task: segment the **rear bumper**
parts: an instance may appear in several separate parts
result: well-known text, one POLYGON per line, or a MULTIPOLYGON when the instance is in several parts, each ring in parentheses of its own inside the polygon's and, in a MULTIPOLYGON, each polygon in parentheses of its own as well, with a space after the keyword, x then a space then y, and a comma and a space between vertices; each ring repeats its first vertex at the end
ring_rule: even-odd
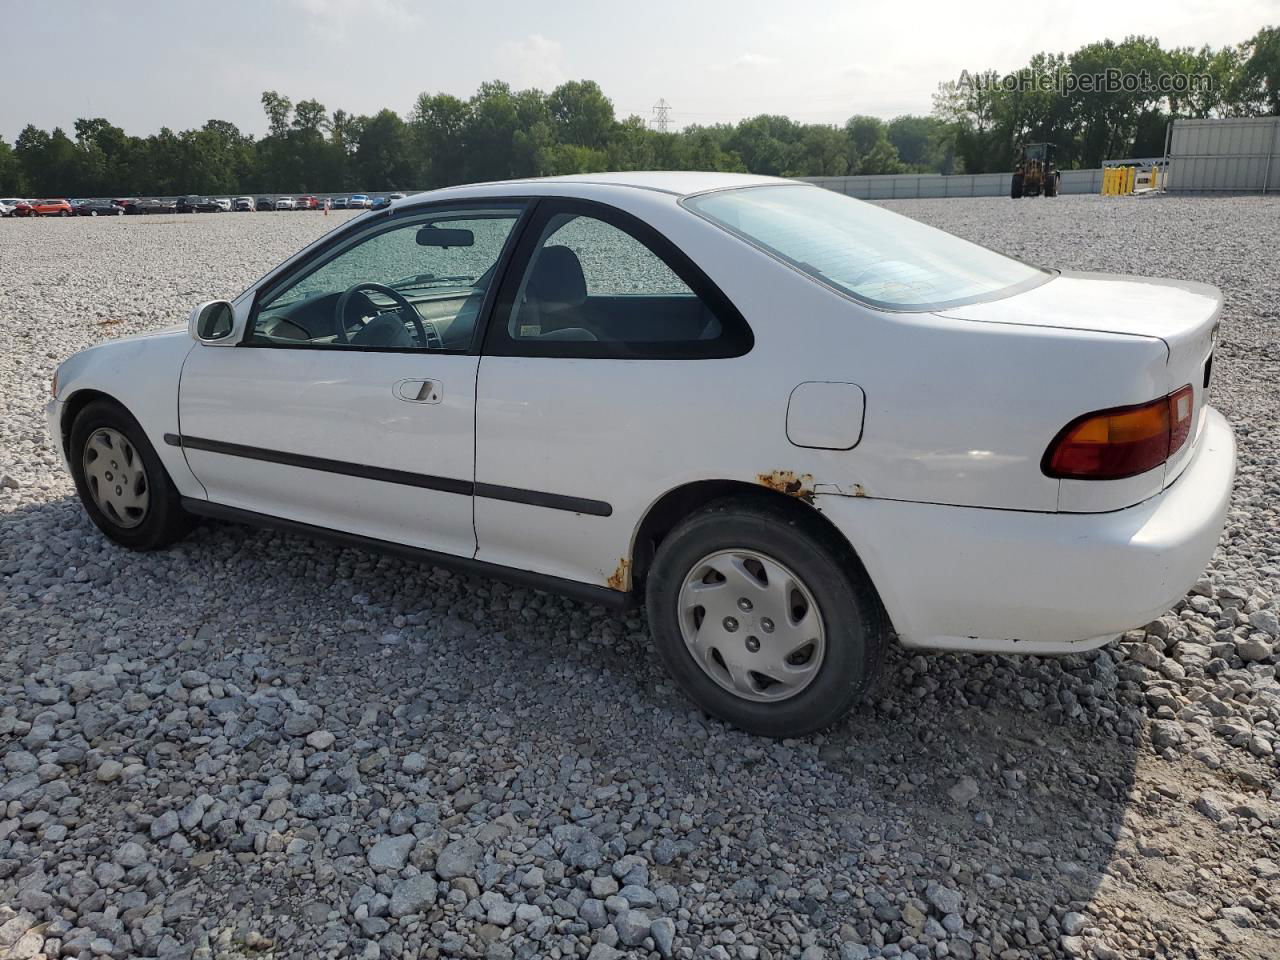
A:
POLYGON ((1147 501, 1123 510, 1098 514, 1032 513, 820 495, 816 504, 846 535, 858 551, 904 646, 978 652, 1061 654, 1094 648, 1161 615, 1181 598, 1202 573, 1217 544, 1226 519, 1235 467, 1235 443, 1229 424, 1210 407, 1192 460, 1173 484, 1147 501))

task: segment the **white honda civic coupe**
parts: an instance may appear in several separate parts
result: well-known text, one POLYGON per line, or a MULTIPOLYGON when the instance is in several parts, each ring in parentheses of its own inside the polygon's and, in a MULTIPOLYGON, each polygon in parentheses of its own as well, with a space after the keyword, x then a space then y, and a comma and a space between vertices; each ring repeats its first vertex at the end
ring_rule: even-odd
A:
POLYGON ((187 328, 110 342, 74 355, 59 367, 47 415, 89 516, 108 537, 132 549, 156 549, 182 536, 196 516, 261 524, 502 578, 613 606, 644 601, 658 653, 688 695, 708 711, 754 733, 793 736, 832 724, 866 693, 878 673, 891 635, 908 648, 1041 654, 1087 651, 1166 612, 1199 577, 1223 529, 1236 461, 1233 433, 1207 401, 1222 295, 1205 284, 1041 269, 818 186, 770 178, 704 173, 626 173, 474 185, 418 194, 349 221, 282 264, 237 297, 196 306, 187 328))

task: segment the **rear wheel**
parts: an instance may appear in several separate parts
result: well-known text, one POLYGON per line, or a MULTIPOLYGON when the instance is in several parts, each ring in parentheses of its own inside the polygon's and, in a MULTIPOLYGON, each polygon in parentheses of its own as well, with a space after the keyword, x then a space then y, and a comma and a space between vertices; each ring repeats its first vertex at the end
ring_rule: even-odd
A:
POLYGON ((1022 173, 1015 173, 1012 175, 1010 195, 1012 199, 1017 199, 1023 197, 1023 186, 1024 178, 1022 173))
POLYGON ((161 548, 183 537, 191 528, 192 518, 181 508, 180 497, 140 425, 126 410, 111 401, 93 401, 80 412, 73 423, 68 457, 79 496, 92 521, 113 541, 137 551, 161 548))
POLYGON ((649 621, 659 654, 679 686, 699 707, 749 732, 773 737, 800 736, 832 725, 861 699, 881 671, 887 631, 878 596, 854 555, 815 523, 807 523, 767 505, 725 501, 690 517, 663 540, 654 559, 646 590, 649 621))

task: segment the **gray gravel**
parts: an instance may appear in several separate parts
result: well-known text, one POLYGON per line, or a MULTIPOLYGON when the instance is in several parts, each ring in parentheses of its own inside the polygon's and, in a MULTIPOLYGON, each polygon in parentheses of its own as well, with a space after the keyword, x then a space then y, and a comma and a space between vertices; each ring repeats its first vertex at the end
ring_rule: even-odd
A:
POLYGON ((769 742, 734 732, 690 709, 654 662, 644 622, 547 595, 270 533, 210 524, 168 552, 138 556, 109 545, 83 517, 39 413, 55 361, 92 342, 180 322, 195 300, 231 294, 342 216, 283 214, 0 222, 0 761, 0 957, 651 957, 770 958, 1275 957, 1280 954, 1280 788, 1277 784, 1280 521, 1278 514, 1280 199, 903 200, 890 206, 980 241, 1058 266, 1180 276, 1219 284, 1228 296, 1214 398, 1236 427, 1243 460, 1229 530, 1205 580, 1170 614, 1097 653, 1060 659, 893 655, 877 697, 832 732, 801 741, 769 742))

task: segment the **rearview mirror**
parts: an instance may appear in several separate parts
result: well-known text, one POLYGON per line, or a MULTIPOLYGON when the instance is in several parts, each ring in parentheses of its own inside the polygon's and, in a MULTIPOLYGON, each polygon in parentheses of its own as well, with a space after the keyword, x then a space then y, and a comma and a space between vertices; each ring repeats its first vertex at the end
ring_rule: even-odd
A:
POLYGON ((474 234, 470 229, 438 228, 428 224, 417 231, 417 243, 422 246, 433 247, 468 247, 474 245, 474 234))
POLYGON ((202 303, 193 309, 189 318, 189 332, 194 339, 208 343, 224 340, 230 336, 234 328, 234 313, 231 303, 220 300, 202 303))

